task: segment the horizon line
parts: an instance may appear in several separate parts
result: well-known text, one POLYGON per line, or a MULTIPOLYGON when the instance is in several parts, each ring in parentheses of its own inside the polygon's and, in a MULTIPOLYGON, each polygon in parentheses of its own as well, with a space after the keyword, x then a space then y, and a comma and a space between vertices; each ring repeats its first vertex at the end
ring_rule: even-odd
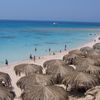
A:
POLYGON ((0 21, 35 21, 48 22, 62 22, 75 23, 100 23, 100 22, 88 21, 75 21, 69 20, 71 21, 61 20, 38 20, 32 19, 34 20, 30 19, 0 19, 0 21))

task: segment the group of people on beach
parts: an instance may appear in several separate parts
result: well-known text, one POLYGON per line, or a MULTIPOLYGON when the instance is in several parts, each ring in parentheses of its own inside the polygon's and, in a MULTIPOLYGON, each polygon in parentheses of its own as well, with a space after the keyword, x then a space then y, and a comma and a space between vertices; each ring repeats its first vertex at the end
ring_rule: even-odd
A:
MULTIPOLYGON (((36 59, 36 56, 32 56, 32 54, 30 54, 29 59, 34 61, 35 63, 36 59)), ((9 60, 5 59, 5 65, 8 65, 8 61, 9 60)), ((64 49, 66 52, 67 48, 67 45, 65 44, 64 49)), ((51 48, 49 48, 49 54, 51 52, 51 48)), ((35 53, 37 50, 37 48, 35 48, 35 53)), ((53 52, 53 55, 55 55, 55 52, 53 52)), ((60 52, 61 54, 61 49, 60 52)), ((40 60, 40 57, 39 58, 40 60)))
POLYGON ((34 55, 33 57, 31 53, 29 58, 31 59, 29 60, 34 60, 35 63, 36 58, 34 55))

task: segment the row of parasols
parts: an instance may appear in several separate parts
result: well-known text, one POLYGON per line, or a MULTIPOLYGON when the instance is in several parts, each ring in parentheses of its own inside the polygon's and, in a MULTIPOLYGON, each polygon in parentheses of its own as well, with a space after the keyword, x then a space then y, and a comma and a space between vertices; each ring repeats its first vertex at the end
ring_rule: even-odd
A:
MULTIPOLYGON (((32 64, 21 64, 14 67, 14 70, 17 76, 18 75, 25 74, 25 76, 20 78, 16 84, 22 90, 21 99, 24 100, 69 100, 69 92, 74 91, 78 91, 84 94, 86 91, 96 86, 100 85, 100 43, 96 43, 92 48, 90 47, 83 47, 83 48, 70 51, 69 53, 64 56, 62 60, 58 59, 54 59, 44 62, 43 66, 32 64), (59 84, 63 84, 66 86, 66 90, 63 88, 58 86, 59 84), (44 74, 43 71, 45 68, 46 72, 44 74), (70 90, 69 88, 70 86, 70 90)), ((3 98, 1 100, 14 100, 15 94, 11 85, 11 80, 9 75, 1 72, 0 77, 0 98, 3 98)))

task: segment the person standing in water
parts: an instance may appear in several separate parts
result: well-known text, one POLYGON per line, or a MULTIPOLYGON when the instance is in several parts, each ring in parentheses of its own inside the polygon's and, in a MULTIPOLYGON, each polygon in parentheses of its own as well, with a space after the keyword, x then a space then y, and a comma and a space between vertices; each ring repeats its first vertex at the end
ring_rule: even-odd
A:
POLYGON ((32 60, 33 56, 32 58, 32 54, 30 54, 30 60, 32 60))
POLYGON ((8 60, 6 58, 5 63, 5 65, 8 65, 8 60))
POLYGON ((49 50, 49 54, 50 56, 51 49, 50 47, 49 50))
POLYGON ((37 48, 35 48, 35 53, 37 50, 37 48))
POLYGON ((49 48, 49 54, 51 52, 51 48, 49 48))
POLYGON ((67 45, 65 43, 65 48, 64 48, 66 52, 67 48, 67 45))

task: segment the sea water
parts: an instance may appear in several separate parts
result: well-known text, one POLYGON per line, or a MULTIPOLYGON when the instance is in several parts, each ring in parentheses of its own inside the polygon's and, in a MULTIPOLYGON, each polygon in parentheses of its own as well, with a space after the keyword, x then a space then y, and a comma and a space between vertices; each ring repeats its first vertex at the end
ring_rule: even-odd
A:
POLYGON ((83 44, 88 42, 92 40, 95 35, 99 35, 100 33, 100 23, 91 23, 73 22, 69 22, 51 21, 17 21, 11 20, 13 21, 7 20, 1 20, 0 23, 0 63, 1 65, 4 64, 6 58, 9 62, 13 62, 22 60, 29 59, 29 55, 31 54, 37 56, 41 56, 49 54, 49 47, 51 50, 51 52, 59 52, 61 49, 63 52, 65 44, 67 45, 67 50, 72 49, 80 46, 83 44), (37 51, 35 51, 35 49, 36 47, 37 51))

